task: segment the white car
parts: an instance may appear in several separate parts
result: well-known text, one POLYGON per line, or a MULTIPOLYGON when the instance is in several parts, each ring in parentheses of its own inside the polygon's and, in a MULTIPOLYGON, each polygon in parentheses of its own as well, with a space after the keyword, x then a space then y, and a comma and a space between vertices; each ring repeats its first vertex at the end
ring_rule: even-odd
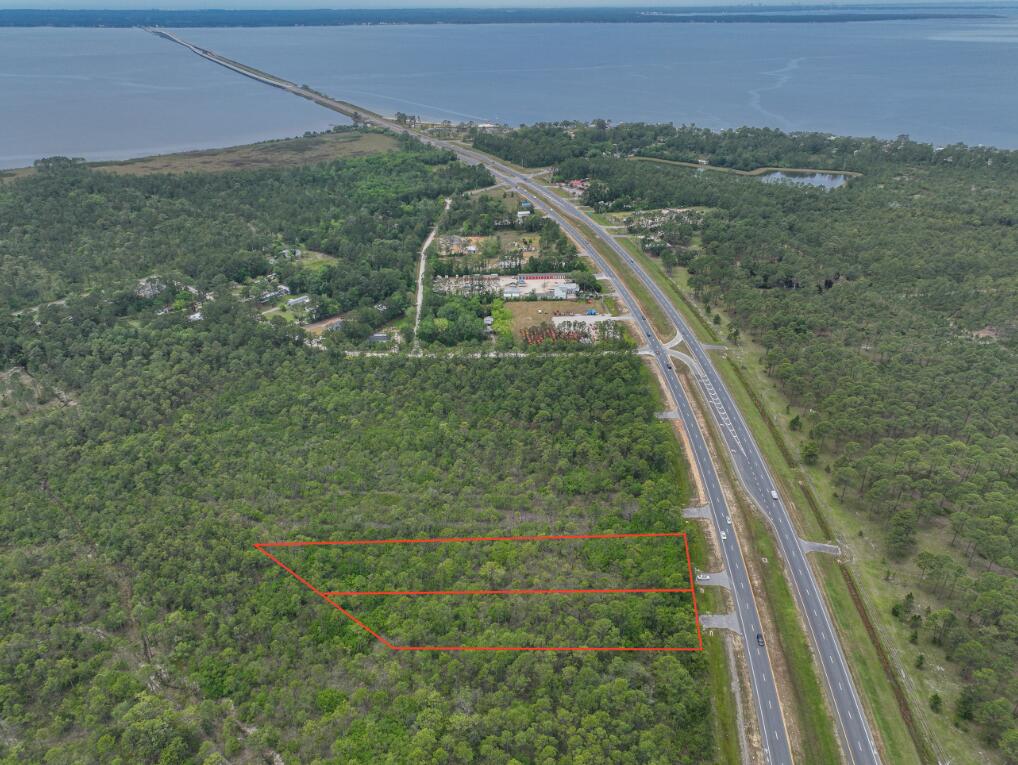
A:
POLYGON ((722 541, 727 540, 727 536, 726 532, 722 531, 720 534, 722 541))
POLYGON ((732 524, 732 521, 730 516, 729 515, 726 519, 727 524, 730 525, 732 524))
POLYGON ((696 575, 696 579, 700 581, 709 581, 710 579, 710 575, 701 573, 696 575))
POLYGON ((778 493, 774 490, 770 492, 772 499, 776 500, 780 499, 778 493))

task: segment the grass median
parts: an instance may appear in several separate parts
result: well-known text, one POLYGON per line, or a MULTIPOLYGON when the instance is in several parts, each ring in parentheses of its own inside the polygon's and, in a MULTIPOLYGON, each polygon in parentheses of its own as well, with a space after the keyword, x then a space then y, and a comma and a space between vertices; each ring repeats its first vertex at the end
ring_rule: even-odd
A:
POLYGON ((674 333, 675 329, 665 312, 646 287, 626 265, 614 250, 603 242, 589 226, 575 218, 569 219, 593 245, 597 251, 609 264, 638 302, 651 323, 658 336, 666 340, 674 333))
MULTIPOLYGON (((750 568, 758 573, 765 598, 757 604, 768 613, 776 631, 777 643, 786 667, 792 697, 784 699, 786 713, 792 714, 800 735, 800 761, 812 763, 834 763, 840 761, 839 747, 811 650, 799 616, 797 606, 781 565, 773 537, 761 517, 747 503, 739 490, 732 468, 723 449, 718 463, 725 481, 731 486, 748 531, 750 568)), ((712 420, 705 417, 713 444, 722 443, 712 420)), ((695 387, 692 393, 701 412, 705 412, 705 405, 695 387)))

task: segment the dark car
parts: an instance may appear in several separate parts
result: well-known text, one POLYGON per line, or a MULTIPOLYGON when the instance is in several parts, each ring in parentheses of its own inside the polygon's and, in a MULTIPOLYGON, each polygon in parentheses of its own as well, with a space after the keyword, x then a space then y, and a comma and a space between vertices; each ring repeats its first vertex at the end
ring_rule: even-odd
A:
POLYGON ((757 633, 756 636, 756 641, 758 645, 759 646, 763 647, 764 645, 764 641, 763 637, 761 633, 757 633))

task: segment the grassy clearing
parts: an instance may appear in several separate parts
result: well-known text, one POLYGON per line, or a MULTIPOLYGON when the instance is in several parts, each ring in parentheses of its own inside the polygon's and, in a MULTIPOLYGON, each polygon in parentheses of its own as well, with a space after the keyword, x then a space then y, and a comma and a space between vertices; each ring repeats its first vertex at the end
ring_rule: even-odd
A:
MULTIPOLYGON (((950 712, 932 713, 927 701, 934 691, 946 699, 958 698, 962 686, 955 667, 944 663, 936 650, 931 651, 929 646, 913 645, 909 640, 910 628, 891 616, 891 607, 913 586, 908 576, 915 573, 904 567, 895 567, 893 578, 886 578, 889 568, 884 556, 883 529, 868 516, 850 510, 842 504, 829 484, 820 482, 821 476, 826 482, 826 475, 819 469, 809 469, 808 474, 817 489, 824 512, 842 539, 850 539, 852 552, 851 571, 866 600, 867 611, 909 699, 909 707, 926 740, 934 743, 939 759, 961 765, 984 765, 1001 762, 999 754, 984 747, 971 731, 962 730, 954 725, 950 712), (924 670, 916 669, 915 662, 921 653, 926 653, 924 670)), ((835 611, 839 627, 853 643, 865 636, 872 651, 872 642, 857 618, 853 624, 842 625, 843 616, 835 611)), ((917 587, 915 593, 920 606, 940 607, 917 587)), ((946 546, 946 540, 938 540, 928 535, 919 535, 926 547, 946 546)), ((885 678, 884 684, 892 692, 885 678)))
MULTIPOLYGON (((396 149, 399 142, 391 136, 375 132, 347 131, 271 141, 233 147, 153 156, 123 161, 90 163, 91 168, 123 175, 145 175, 159 173, 213 172, 307 165, 336 159, 366 156, 396 149)), ((25 177, 34 173, 34 168, 23 168, 6 174, 11 178, 25 177)))
POLYGON ((261 317, 268 320, 278 317, 283 319, 288 322, 295 323, 299 323, 295 314, 285 306, 285 302, 275 306, 261 312, 261 317))
POLYGON ((337 258, 328 254, 309 250, 305 250, 297 263, 300 267, 315 271, 320 270, 329 265, 338 262, 337 258))
POLYGON ((534 254, 540 251, 540 247, 541 237, 539 233, 534 233, 511 230, 500 230, 494 234, 503 250, 508 250, 514 243, 526 241, 532 245, 534 249, 533 253, 527 254, 534 254))
POLYGON ((506 308, 513 315, 512 330, 514 337, 521 338, 523 330, 550 321, 554 315, 581 314, 593 308, 600 314, 607 313, 606 309, 602 301, 562 300, 510 300, 505 303, 506 308))

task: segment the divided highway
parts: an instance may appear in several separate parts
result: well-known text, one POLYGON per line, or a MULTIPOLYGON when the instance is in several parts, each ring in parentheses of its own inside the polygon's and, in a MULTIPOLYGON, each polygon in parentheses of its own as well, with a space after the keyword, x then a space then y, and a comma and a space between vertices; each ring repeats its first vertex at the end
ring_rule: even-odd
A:
POLYGON ((707 401, 733 459, 740 481, 771 523, 789 571, 798 604, 808 628, 833 707, 846 759, 854 765, 875 765, 880 762, 862 707, 824 600, 783 501, 771 496, 778 489, 744 420, 709 357, 679 312, 647 273, 611 235, 572 202, 560 198, 532 179, 490 156, 453 143, 437 140, 346 102, 324 96, 277 77, 250 68, 193 45, 162 29, 151 32, 180 45, 200 56, 243 75, 310 100, 351 117, 401 133, 409 133, 430 144, 453 151, 465 162, 485 165, 494 176, 515 189, 554 220, 582 246, 613 283, 619 295, 635 319, 679 409, 693 448, 692 458, 703 479, 729 579, 731 593, 744 644, 761 732, 761 741, 768 763, 780 765, 793 761, 767 647, 758 644, 757 635, 762 632, 751 585, 714 464, 708 452, 706 443, 672 363, 670 352, 657 337, 632 293, 576 224, 580 222, 632 270, 679 331, 698 368, 691 370, 707 401))
MULTIPOLYGON (((703 392, 728 448, 743 486, 771 523, 788 569, 800 610, 807 625, 827 688, 846 755, 849 761, 857 765, 876 765, 880 760, 862 705, 824 599, 783 500, 747 424, 708 355, 682 316, 649 275, 607 231, 569 201, 555 200, 568 214, 582 221, 630 267, 678 329, 698 368, 692 371, 703 392)), ((715 510, 714 516, 719 528, 724 529, 715 510)), ((533 189, 534 182, 526 178, 526 186, 533 189)), ((752 633, 743 632, 751 642, 752 633)), ((656 355, 661 347, 652 347, 656 355)))

